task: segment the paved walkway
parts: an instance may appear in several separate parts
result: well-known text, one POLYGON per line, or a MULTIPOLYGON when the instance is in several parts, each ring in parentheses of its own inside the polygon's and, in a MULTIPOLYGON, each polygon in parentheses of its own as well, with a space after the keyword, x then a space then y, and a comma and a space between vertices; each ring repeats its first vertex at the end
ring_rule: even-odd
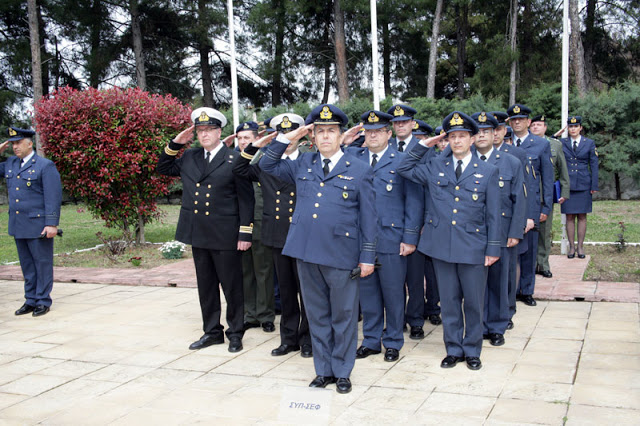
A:
MULTIPOLYGON (((348 395, 336 394, 334 384, 323 390, 310 390, 307 386, 314 375, 312 361, 293 353, 283 357, 271 357, 269 352, 279 344, 279 335, 252 328, 244 335, 244 351, 231 355, 224 344, 195 352, 186 349, 202 332, 196 289, 182 287, 55 283, 53 311, 41 318, 12 315, 22 303, 22 281, 0 280, 0 425, 43 425, 238 424, 391 424, 467 424, 474 425, 533 424, 568 425, 639 424, 640 415, 640 328, 638 303, 540 301, 537 307, 518 306, 514 329, 507 333, 504 347, 492 347, 485 341, 482 356, 484 367, 478 372, 469 371, 463 364, 447 371, 438 367, 445 354, 440 326, 425 325, 426 339, 417 342, 407 338, 398 363, 385 363, 380 355, 357 361, 352 377, 354 390, 348 395), (314 410, 292 409, 294 402, 313 403, 314 410)), ((557 264, 547 286, 553 291, 564 286, 557 264)), ((600 284, 591 293, 595 297, 600 284)))

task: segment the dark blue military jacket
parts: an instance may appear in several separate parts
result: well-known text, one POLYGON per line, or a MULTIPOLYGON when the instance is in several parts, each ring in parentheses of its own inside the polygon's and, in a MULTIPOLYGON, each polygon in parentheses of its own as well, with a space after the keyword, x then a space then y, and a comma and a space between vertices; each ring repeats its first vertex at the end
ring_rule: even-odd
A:
POLYGON ((570 138, 562 138, 563 149, 568 167, 570 179, 570 191, 583 191, 587 190, 594 191, 598 191, 598 157, 595 143, 592 139, 581 137, 580 142, 577 148, 577 152, 574 153, 571 140, 570 138))
POLYGON ((58 226, 59 222, 62 196, 62 188, 59 174, 53 162, 36 154, 21 168, 21 159, 16 156, 12 156, 5 162, 0 164, 0 174, 5 177, 8 189, 9 205, 9 215, 8 234, 19 239, 39 238, 45 226, 58 226))
POLYGON ((501 237, 499 177, 498 168, 474 157, 458 180, 455 175, 451 153, 434 156, 426 163, 419 162, 429 149, 418 143, 408 154, 398 168, 398 172, 403 176, 427 187, 431 200, 422 236, 419 243, 419 250, 429 256, 451 263, 484 264, 486 256, 500 257, 501 237))
POLYGON ((533 218, 537 224, 539 220, 540 213, 548 215, 553 207, 553 193, 554 169, 551 157, 551 151, 549 142, 545 139, 529 133, 519 146, 526 152, 531 168, 531 172, 534 182, 532 195, 536 201, 538 212, 533 218))
POLYGON ((262 170, 288 182, 296 183, 297 200, 283 254, 307 262, 350 271, 360 263, 374 264, 376 250, 377 216, 375 208, 375 193, 373 187, 373 170, 369 166, 347 152, 325 178, 322 168, 320 153, 303 153, 294 161, 281 161, 281 157, 288 145, 277 140, 270 144, 259 164, 262 170))
MULTIPOLYGON (((417 246, 422 222, 423 199, 421 188, 415 183, 405 179, 398 174, 396 169, 406 154, 397 152, 390 146, 373 168, 374 174, 373 184, 376 195, 376 210, 378 214, 378 228, 377 253, 398 254, 401 242, 417 246)), ((353 148, 347 150, 369 166, 369 150, 365 148, 353 148)))

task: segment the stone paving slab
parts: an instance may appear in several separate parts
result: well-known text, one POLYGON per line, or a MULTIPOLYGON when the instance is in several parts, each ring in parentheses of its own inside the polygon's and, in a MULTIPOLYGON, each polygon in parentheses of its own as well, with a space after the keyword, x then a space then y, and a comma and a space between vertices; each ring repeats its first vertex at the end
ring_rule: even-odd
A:
MULTIPOLYGON (((553 277, 549 279, 536 275, 536 289, 534 297, 541 300, 594 301, 631 302, 636 303, 640 302, 640 283, 630 283, 582 281, 585 272, 590 259, 588 254, 585 259, 569 259, 565 256, 553 255, 549 259, 553 277)), ((54 268, 54 275, 56 282, 65 282, 111 284, 138 286, 181 287, 193 288, 197 286, 195 268, 192 259, 187 259, 182 261, 150 269, 118 268, 81 268, 59 267, 54 268)), ((0 269, 0 279, 18 281, 23 279, 19 265, 2 265, 0 269)))
MULTIPOLYGON (((276 424, 302 424, 280 409, 282 398, 291 391, 303 394, 314 375, 313 360, 301 358, 299 352, 273 358, 269 352, 279 344, 279 333, 265 333, 260 329, 249 330, 243 339, 244 351, 229 354, 226 344, 191 352, 186 347, 201 335, 201 321, 196 288, 126 286, 107 284, 55 283, 53 293, 54 304, 50 313, 40 318, 12 315, 23 301, 22 281, 0 281, 0 425, 89 425, 276 424)), ((461 364, 447 371, 438 365, 445 355, 441 326, 425 325, 426 337, 420 341, 406 339, 399 362, 389 363, 380 355, 357 361, 352 375, 353 391, 345 396, 335 392, 335 384, 320 392, 329 397, 329 421, 316 423, 342 425, 367 424, 460 424, 464 425, 589 424, 637 425, 640 418, 640 336, 639 303, 540 301, 535 308, 519 304, 514 329, 507 333, 504 347, 492 347, 485 340, 482 355, 483 369, 473 372, 461 364)))

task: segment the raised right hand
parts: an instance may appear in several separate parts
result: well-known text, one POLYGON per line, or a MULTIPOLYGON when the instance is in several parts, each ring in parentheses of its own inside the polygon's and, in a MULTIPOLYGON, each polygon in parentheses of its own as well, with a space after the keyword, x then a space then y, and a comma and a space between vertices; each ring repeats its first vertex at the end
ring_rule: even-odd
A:
POLYGON ((193 131, 195 127, 195 125, 191 125, 191 126, 183 131, 174 138, 173 142, 178 144, 182 144, 183 145, 189 143, 193 138, 193 131))

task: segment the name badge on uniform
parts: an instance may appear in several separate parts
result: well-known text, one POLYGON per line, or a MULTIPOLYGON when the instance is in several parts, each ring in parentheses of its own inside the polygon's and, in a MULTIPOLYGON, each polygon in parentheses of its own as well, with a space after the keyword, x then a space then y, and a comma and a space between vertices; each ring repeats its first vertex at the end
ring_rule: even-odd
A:
POLYGON ((443 177, 445 175, 443 174, 445 173, 441 172, 440 171, 439 176, 443 177))
POLYGON ((393 187, 391 184, 387 184, 386 186, 386 190, 389 192, 392 191, 393 187))
POLYGON ((475 201, 479 200, 478 199, 478 195, 474 193, 473 195, 472 193, 472 199, 475 201))
POLYGON ((342 194, 343 198, 346 199, 348 198, 348 194, 345 190, 342 194))
POLYGON ((499 181, 499 187, 502 187, 500 188, 504 187, 504 181, 499 181))

